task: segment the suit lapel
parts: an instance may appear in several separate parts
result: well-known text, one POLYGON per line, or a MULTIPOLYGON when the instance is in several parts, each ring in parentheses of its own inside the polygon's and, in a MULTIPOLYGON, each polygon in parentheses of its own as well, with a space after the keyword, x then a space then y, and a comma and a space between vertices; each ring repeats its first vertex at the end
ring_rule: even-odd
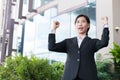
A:
POLYGON ((74 48, 76 49, 80 48, 78 46, 77 37, 75 37, 74 39, 73 37, 74 48))
POLYGON ((77 40, 77 37, 73 38, 73 41, 74 45, 73 45, 75 49, 81 49, 87 41, 88 40, 90 39, 87 35, 83 40, 80 46, 80 48, 79 48, 77 40))
POLYGON ((87 35, 83 40, 80 46, 80 51, 81 49, 87 41, 89 39, 90 39, 87 35))

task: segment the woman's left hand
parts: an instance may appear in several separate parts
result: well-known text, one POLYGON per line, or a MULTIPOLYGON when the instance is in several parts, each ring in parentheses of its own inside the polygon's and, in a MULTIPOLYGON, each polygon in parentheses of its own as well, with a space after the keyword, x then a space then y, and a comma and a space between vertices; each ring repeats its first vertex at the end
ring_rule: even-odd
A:
POLYGON ((101 18, 103 24, 108 24, 108 18, 109 17, 105 16, 101 18))

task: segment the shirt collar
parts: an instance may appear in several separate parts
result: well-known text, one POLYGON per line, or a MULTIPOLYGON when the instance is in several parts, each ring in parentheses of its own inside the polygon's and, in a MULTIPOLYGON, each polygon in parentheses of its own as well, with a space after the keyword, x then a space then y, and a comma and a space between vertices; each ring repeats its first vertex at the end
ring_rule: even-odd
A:
POLYGON ((77 37, 78 40, 83 40, 86 36, 85 34, 83 37, 82 35, 80 39, 78 35, 77 37))

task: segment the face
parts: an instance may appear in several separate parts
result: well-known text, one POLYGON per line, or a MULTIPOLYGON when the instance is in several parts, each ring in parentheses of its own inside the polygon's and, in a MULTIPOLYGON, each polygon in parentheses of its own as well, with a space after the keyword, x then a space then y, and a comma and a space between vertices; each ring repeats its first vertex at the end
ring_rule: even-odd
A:
POLYGON ((86 34, 87 30, 89 27, 89 23, 87 21, 85 17, 79 17, 76 21, 75 26, 77 30, 78 34, 86 34))

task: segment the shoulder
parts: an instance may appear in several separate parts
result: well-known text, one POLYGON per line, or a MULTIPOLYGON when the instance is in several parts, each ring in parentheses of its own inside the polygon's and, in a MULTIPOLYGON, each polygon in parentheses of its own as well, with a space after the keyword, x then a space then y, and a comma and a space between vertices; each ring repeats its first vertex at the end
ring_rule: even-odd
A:
POLYGON ((73 37, 65 39, 66 41, 70 41, 77 40, 77 37, 73 37))
POLYGON ((77 37, 73 37, 65 39, 65 42, 70 43, 77 42, 77 37))
POLYGON ((90 42, 92 43, 96 43, 99 39, 95 38, 92 38, 88 37, 90 42))

